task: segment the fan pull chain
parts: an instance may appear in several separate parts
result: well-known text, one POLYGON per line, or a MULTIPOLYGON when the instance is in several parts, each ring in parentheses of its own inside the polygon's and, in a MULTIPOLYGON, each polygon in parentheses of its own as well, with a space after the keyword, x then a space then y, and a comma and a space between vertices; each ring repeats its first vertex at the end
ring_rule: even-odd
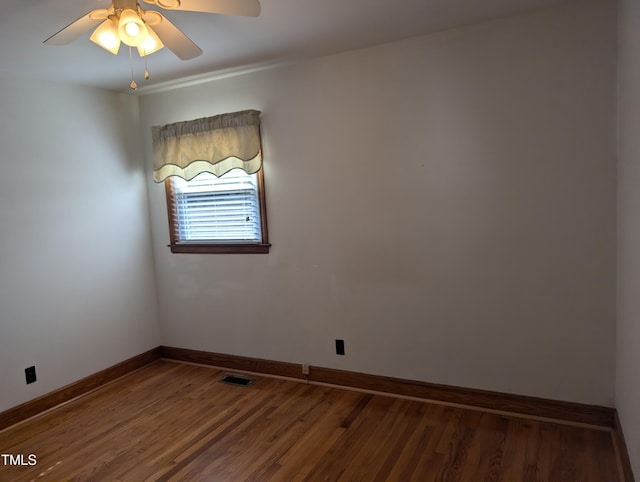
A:
POLYGON ((131 72, 131 80, 130 87, 133 91, 137 90, 137 85, 134 79, 133 64, 133 58, 132 47, 129 47, 130 64, 131 72))
POLYGON ((147 80, 148 80, 150 76, 148 70, 147 61, 147 57, 146 52, 145 50, 144 61, 145 66, 144 79, 147 80))

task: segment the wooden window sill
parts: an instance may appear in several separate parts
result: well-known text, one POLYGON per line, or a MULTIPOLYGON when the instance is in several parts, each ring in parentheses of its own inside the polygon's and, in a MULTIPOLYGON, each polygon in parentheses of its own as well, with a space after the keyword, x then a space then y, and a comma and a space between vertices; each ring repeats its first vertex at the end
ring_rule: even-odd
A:
POLYGON ((181 244, 172 244, 168 245, 172 253, 215 254, 268 254, 270 249, 271 244, 205 244, 183 243, 181 244))

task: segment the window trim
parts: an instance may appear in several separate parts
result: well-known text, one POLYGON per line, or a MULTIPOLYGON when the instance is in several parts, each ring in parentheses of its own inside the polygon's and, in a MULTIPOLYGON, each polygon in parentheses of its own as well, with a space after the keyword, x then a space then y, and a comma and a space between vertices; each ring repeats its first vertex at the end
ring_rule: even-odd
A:
POLYGON ((271 246, 268 240, 268 228, 266 206, 266 199, 263 167, 256 174, 258 185, 258 196, 260 215, 262 238, 261 243, 241 243, 217 242, 203 243, 179 242, 175 228, 176 223, 173 206, 173 187, 170 176, 164 181, 165 187, 166 201, 169 227, 170 241, 169 247, 172 253, 218 254, 268 254, 271 246))

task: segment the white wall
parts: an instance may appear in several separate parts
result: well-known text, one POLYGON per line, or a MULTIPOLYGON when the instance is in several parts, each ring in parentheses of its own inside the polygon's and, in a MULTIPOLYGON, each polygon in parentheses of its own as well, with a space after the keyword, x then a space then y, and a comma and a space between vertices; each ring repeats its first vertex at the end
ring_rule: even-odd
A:
POLYGON ((615 326, 615 79, 615 6, 605 1, 589 0, 556 8, 385 45, 142 97, 140 110, 150 166, 150 126, 249 108, 262 110, 266 186, 272 252, 268 255, 197 255, 169 253, 164 186, 149 183, 153 239, 160 300, 161 339, 167 345, 345 369, 369 373, 611 406, 613 402, 615 326), (347 356, 335 356, 333 339, 345 338, 347 356))
POLYGON ((4 76, 0 80, 0 224, 3 233, 0 249, 0 411, 60 387, 159 345, 152 258, 149 251, 149 223, 141 149, 139 143, 137 98, 92 89, 54 84, 4 76), (23 368, 36 365, 38 382, 26 386, 23 368))
POLYGON ((622 424, 632 464, 636 477, 640 476, 640 296, 640 197, 640 138, 638 134, 640 117, 640 1, 636 0, 622 0, 619 4, 619 64, 618 133, 618 300, 616 404, 622 424))

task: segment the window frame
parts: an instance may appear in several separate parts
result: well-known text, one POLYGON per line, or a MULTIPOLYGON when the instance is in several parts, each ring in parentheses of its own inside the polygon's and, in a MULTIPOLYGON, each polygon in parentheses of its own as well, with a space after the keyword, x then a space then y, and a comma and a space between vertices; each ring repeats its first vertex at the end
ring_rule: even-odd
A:
POLYGON ((218 254, 268 254, 271 246, 268 240, 268 230, 265 185, 264 181, 263 166, 256 173, 258 188, 258 197, 262 239, 260 243, 225 242, 179 242, 175 227, 177 223, 174 214, 174 198, 173 185, 170 177, 164 180, 170 239, 169 247, 172 253, 218 254))

